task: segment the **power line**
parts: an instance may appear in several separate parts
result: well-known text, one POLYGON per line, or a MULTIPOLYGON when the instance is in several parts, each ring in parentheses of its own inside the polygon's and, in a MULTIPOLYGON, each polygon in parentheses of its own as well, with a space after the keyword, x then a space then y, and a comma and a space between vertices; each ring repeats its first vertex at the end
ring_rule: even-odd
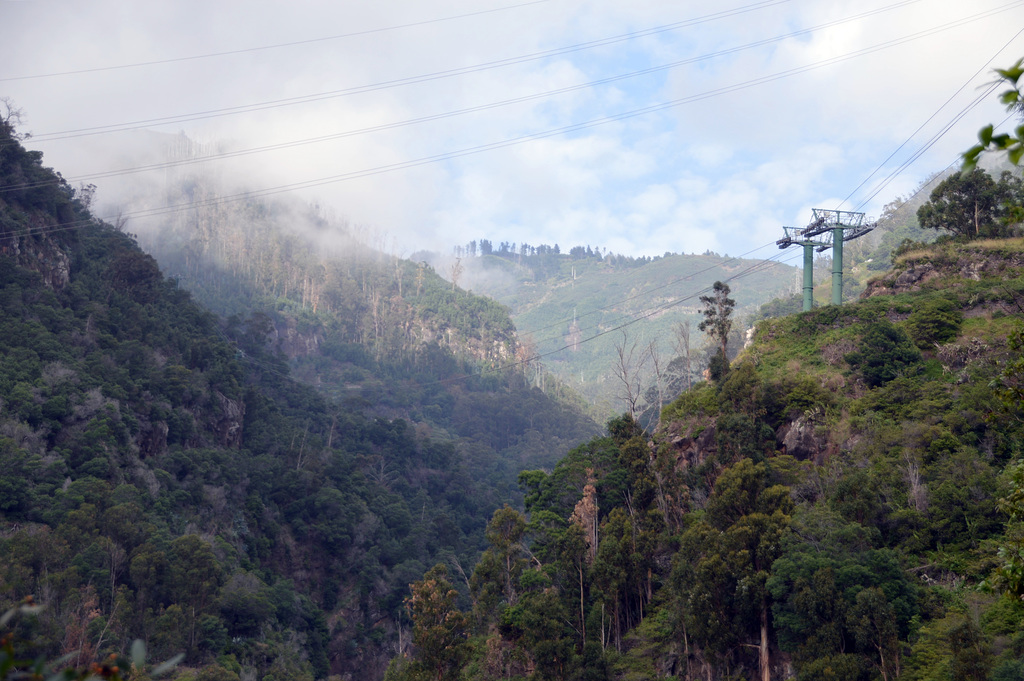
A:
POLYGON ((329 36, 261 46, 156 60, 56 72, 0 78, 0 82, 27 80, 119 70, 221 57, 317 43, 387 32, 500 12, 548 2, 550 0, 533 0, 523 3, 439 18, 329 36))
MULTIPOLYGON (((481 373, 494 373, 506 371, 529 364, 573 348, 606 335, 623 329, 695 298, 711 290, 713 287, 706 287, 696 292, 655 306, 647 310, 631 315, 623 315, 620 319, 628 319, 621 323, 612 322, 614 327, 598 331, 589 337, 574 341, 556 349, 536 354, 528 358, 509 363, 487 370, 482 370, 481 373)), ((993 91, 998 84, 994 84, 963 110, 935 136, 925 147, 912 157, 911 162, 917 158, 932 145, 969 111, 993 91)), ((607 309, 613 305, 638 298, 697 275, 723 266, 729 262, 737 260, 744 256, 738 256, 686 277, 681 277, 669 283, 641 293, 616 303, 598 309, 585 314, 593 314, 607 309)), ((781 253, 776 256, 758 262, 742 271, 723 280, 724 284, 748 276, 769 265, 774 265, 776 257, 781 258, 783 254, 781 253)), ((445 384, 468 378, 474 374, 465 374, 431 382, 445 384)), ((895 175, 890 175, 886 182, 864 201, 871 200, 895 175)), ((924 189, 923 185, 902 203, 907 202, 924 189)), ((755 252, 773 244, 769 243, 747 252, 745 255, 755 252)), ((564 320, 557 323, 536 330, 538 331, 564 324, 564 320)), ((550 338, 539 343, 549 342, 558 338, 550 338)), ((947 165, 947 169, 956 163, 958 159, 947 165)), ((926 122, 930 121, 939 112, 935 113, 926 122)), ((909 162, 903 165, 900 170, 905 169, 909 162)), ((959 93, 963 88, 962 86, 955 94, 959 93)), ((1003 123, 1011 117, 1007 116, 1003 123)), ((794 256, 791 260, 799 259, 794 256)), ((591 328, 600 328, 599 325, 591 328)))
MULTIPOLYGON (((615 307, 649 295, 655 292, 723 267, 731 263, 741 261, 748 256, 769 246, 775 246, 774 242, 757 247, 737 256, 727 258, 723 261, 694 272, 690 274, 673 279, 666 283, 640 292, 635 295, 615 301, 576 316, 577 319, 582 319, 611 309, 615 307)), ((538 333, 554 327, 564 325, 567 320, 563 319, 551 324, 528 331, 527 333, 538 333)), ((547 339, 539 342, 546 342, 551 339, 547 339)))
MULTIPOLYGON (((315 137, 191 158, 101 172, 66 178, 70 182, 90 181, 110 177, 225 159, 335 140, 463 115, 563 94, 666 70, 766 45, 829 28, 918 2, 922 0, 905 0, 896 3, 841 19, 751 43, 673 62, 557 89, 446 112, 315 137)), ((120 132, 146 127, 135 127, 62 137, 51 137, 47 141, 110 132, 120 132)), ((21 185, 19 189, 45 185, 46 181, 33 185, 21 185)), ((0 192, 10 189, 0 188, 0 192)))
POLYGON ((859 210, 876 196, 900 174, 917 160, 936 143, 958 122, 968 113, 975 108, 995 90, 997 85, 993 84, 985 91, 979 95, 931 138, 920 148, 878 184, 871 193, 858 203, 856 210, 859 210))
MULTIPOLYGON (((900 173, 915 161, 947 132, 968 112, 974 108, 991 94, 1000 83, 996 82, 992 84, 974 99, 968 106, 963 109, 936 134, 930 140, 925 146, 920 149, 906 161, 895 171, 865 199, 857 207, 857 211, 872 199, 900 173)), ((1024 31, 1024 29, 1018 32, 983 65, 949 98, 902 145, 881 164, 879 168, 904 146, 929 122, 958 94, 975 78, 1004 50, 1024 31)), ((582 315, 574 316, 578 319, 607 310, 616 305, 642 297, 661 289, 675 284, 691 277, 681 277, 656 288, 641 292, 634 296, 587 312, 582 315)), ((766 245, 748 251, 742 255, 696 273, 692 276, 703 274, 715 268, 723 266, 729 262, 742 258, 766 247, 766 245)), ((567 320, 563 320, 537 329, 531 333, 536 333, 551 328, 564 325, 567 320)), ((900 204, 904 205, 915 197, 926 186, 922 184, 917 190, 900 204)), ((878 169, 877 167, 843 202, 843 203, 870 179, 878 169)), ((957 162, 955 161, 945 167, 941 173, 957 162)), ((555 339, 547 339, 539 343, 548 342, 555 339)), ((1004 124, 1010 117, 1003 120, 1004 124)))
POLYGON ((421 83, 509 66, 617 43, 670 31, 785 3, 792 0, 763 0, 755 4, 669 24, 572 45, 474 65, 327 92, 179 115, 48 133, 34 134, 33 140, 43 141, 132 129, 158 124, 168 124, 300 104, 338 97, 421 83))
MULTIPOLYGON (((513 146, 527 142, 583 130, 673 108, 698 101, 735 92, 821 68, 927 37, 991 16, 993 12, 984 12, 973 16, 855 51, 809 64, 693 95, 579 123, 520 136, 500 141, 478 145, 464 149, 382 166, 282 185, 252 192, 245 192, 208 201, 218 203, 242 200, 320 186, 414 167, 513 146)), ((147 217, 177 211, 179 206, 168 207, 135 212, 129 216, 147 217)), ((187 209, 196 204, 182 204, 179 209, 187 209)), ((1024 4, 1024 0, 1019 0, 1010 4, 1016 6, 1024 4)))
MULTIPOLYGON (((906 37, 902 39, 885 43, 851 53, 838 58, 834 58, 788 71, 768 77, 757 79, 729 88, 723 88, 717 91, 711 91, 716 93, 722 91, 732 91, 744 87, 748 87, 761 82, 765 82, 769 79, 775 79, 796 73, 798 73, 838 61, 874 51, 905 42, 929 35, 940 30, 944 30, 952 26, 962 25, 968 21, 977 19, 974 17, 949 24, 906 37)), ((584 342, 601 336, 612 331, 618 330, 633 323, 640 321, 671 307, 693 298, 695 296, 688 296, 668 303, 657 306, 650 311, 634 317, 632 321, 628 321, 610 330, 601 332, 583 341, 584 342)), ((277 193, 277 191, 271 192, 264 191, 257 193, 247 193, 243 195, 236 195, 236 197, 249 198, 270 193, 277 193)), ((730 281, 749 272, 756 271, 753 267, 763 267, 763 265, 756 265, 744 272, 728 279, 730 281)), ((632 115, 639 115, 639 113, 645 113, 653 107, 646 107, 638 112, 627 112, 627 114, 619 116, 632 115)), ((677 100, 667 104, 674 105, 686 101, 692 101, 692 98, 684 98, 684 100, 677 100)), ((552 134, 556 134, 566 129, 560 129, 557 131, 549 131, 546 133, 540 133, 546 136, 552 134)), ((181 207, 181 209, 187 209, 197 207, 197 204, 188 204, 181 207)), ((225 202, 224 198, 220 199, 216 199, 206 203, 220 203, 225 202)), ((704 93, 695 97, 703 98, 711 95, 708 93, 704 93)), ((639 295, 648 295, 658 289, 653 289, 639 295)), ((172 212, 170 211, 161 211, 159 212, 153 212, 150 214, 160 214, 163 212, 172 212)), ((41 230, 42 231, 58 231, 52 228, 46 229, 41 230)), ((678 283, 678 279, 677 281, 658 288, 663 288, 674 283, 678 283)), ((599 123, 609 119, 609 117, 603 119, 599 119, 599 123)), ((575 128, 585 124, 579 124, 570 128, 575 128)), ((526 136, 529 138, 536 138, 535 134, 534 136, 526 136)), ((759 248, 763 248, 771 244, 767 244, 759 248)), ((547 353, 543 356, 546 356, 551 353, 547 353)), ((491 145, 481 145, 485 147, 491 145)), ((588 124, 596 123, 593 121, 588 124)), ((664 105, 655 105, 659 107, 664 105)), ((77 225, 82 223, 73 223, 77 225)), ((738 258, 733 258, 732 261, 738 258)), ((518 139, 511 142, 518 141, 518 139)), ((275 188, 279 190, 282 188, 275 188)))
MULTIPOLYGON (((902 149, 958 95, 994 61, 1006 48, 1024 32, 1024 28, 1015 34, 984 64, 971 76, 923 123, 864 179, 836 208, 840 208, 902 149)), ((910 165, 906 162, 888 177, 886 182, 880 186, 866 199, 857 206, 857 211, 875 196, 897 175, 910 165)), ((980 103, 980 98, 970 105, 968 110, 972 109, 980 103)), ((923 151, 919 151, 916 155, 911 157, 911 162, 919 157, 923 151)), ((994 89, 994 85, 984 92, 985 97, 994 89)), ((958 121, 966 112, 965 110, 953 120, 958 121)), ((933 141, 924 150, 931 147, 938 138, 933 136, 933 141)), ((947 131, 951 127, 947 125, 939 136, 947 131)))
MULTIPOLYGON (((696 298, 714 289, 709 286, 692 293, 633 316, 630 320, 598 332, 588 337, 549 351, 538 353, 528 358, 503 364, 495 368, 481 371, 481 373, 497 373, 511 370, 540 360, 623 329, 683 303, 696 298)), ((783 254, 779 254, 756 264, 736 274, 721 280, 725 284, 752 274, 759 268, 783 254)), ((428 384, 443 384, 465 379, 476 374, 464 374, 443 379, 439 379, 428 384)))
MULTIPOLYGON (((1023 4, 1024 0, 1016 0, 1008 4, 954 21, 844 54, 728 86, 717 88, 693 95, 591 120, 454 151, 370 168, 224 196, 197 202, 182 203, 130 212, 119 216, 126 219, 153 217, 192 209, 209 205, 222 204, 254 199, 302 189, 307 189, 421 166, 517 145, 532 141, 579 131, 735 92, 821 68, 924 38, 986 18, 1023 4)), ((81 220, 28 230, 25 235, 74 228, 81 225, 81 220)))

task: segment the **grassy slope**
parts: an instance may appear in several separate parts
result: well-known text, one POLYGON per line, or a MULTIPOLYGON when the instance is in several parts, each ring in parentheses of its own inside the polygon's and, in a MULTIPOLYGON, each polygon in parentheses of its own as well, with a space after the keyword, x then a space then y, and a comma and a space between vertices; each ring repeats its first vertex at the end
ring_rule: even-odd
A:
POLYGON ((743 275, 729 282, 739 318, 774 297, 790 291, 798 275, 793 268, 776 264, 744 274, 759 261, 730 259, 711 255, 670 255, 637 267, 616 267, 594 259, 561 262, 558 275, 541 282, 531 281, 531 272, 494 256, 479 259, 481 269, 502 271, 516 280, 511 286, 508 278, 490 288, 485 282, 475 288, 509 306, 521 337, 535 344, 551 371, 586 397, 605 417, 623 410, 623 404, 615 398, 618 387, 612 373, 617 344, 623 344, 623 335, 614 329, 640 316, 649 315, 642 321, 627 328, 629 346, 636 340, 641 346, 656 341, 664 364, 672 357, 672 329, 679 321, 692 321, 694 348, 702 342, 701 333, 696 330, 701 305, 698 298, 715 281, 743 275), (581 339, 596 338, 580 344, 575 351, 569 349, 574 310, 581 339))

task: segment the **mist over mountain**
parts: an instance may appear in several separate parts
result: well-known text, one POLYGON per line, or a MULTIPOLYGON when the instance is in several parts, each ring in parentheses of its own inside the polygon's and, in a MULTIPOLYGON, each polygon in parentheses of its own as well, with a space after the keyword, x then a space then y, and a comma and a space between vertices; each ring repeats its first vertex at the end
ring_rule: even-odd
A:
POLYGON ((122 229, 92 218, 79 194, 18 144, 7 125, 0 150, 3 323, 0 435, 3 555, 0 581, 5 607, 32 593, 46 608, 38 618, 17 624, 33 641, 33 653, 55 658, 74 650, 76 661, 127 651, 133 639, 144 639, 155 658, 186 652, 185 669, 215 668, 299 678, 323 678, 333 673, 378 677, 395 651, 408 644, 407 585, 438 560, 470 571, 483 545, 484 525, 492 510, 520 498, 515 477, 523 467, 553 465, 560 453, 598 429, 572 406, 533 388, 508 361, 517 353, 512 325, 501 305, 454 290, 437 275, 334 232, 314 209, 283 204, 203 205, 212 190, 196 183, 182 190, 198 207, 166 226, 152 248, 177 279, 166 279, 159 264, 122 229), (306 238, 316 231, 330 234, 330 250, 306 238), (305 234, 280 228, 282 224, 301 226, 305 234))
MULTIPOLYGON (((72 677, 159 677, 151 662, 178 656, 172 679, 648 679, 1015 679, 1024 674, 1022 407, 1024 254, 1021 226, 1024 185, 1019 173, 980 170, 935 176, 911 198, 888 203, 874 232, 847 250, 842 305, 829 304, 830 260, 815 260, 811 311, 800 311, 793 267, 714 254, 627 257, 581 245, 457 246, 451 256, 410 253, 388 235, 348 223, 317 204, 245 192, 244 180, 177 167, 152 185, 125 186, 111 223, 92 216, 93 188, 71 186, 19 142, 9 121, 0 128, 0 588, 0 678, 12 678, 58 659, 72 677), (702 337, 693 327, 715 315, 711 291, 736 318, 702 337)), ((181 158, 203 153, 186 137, 170 141, 181 158)))

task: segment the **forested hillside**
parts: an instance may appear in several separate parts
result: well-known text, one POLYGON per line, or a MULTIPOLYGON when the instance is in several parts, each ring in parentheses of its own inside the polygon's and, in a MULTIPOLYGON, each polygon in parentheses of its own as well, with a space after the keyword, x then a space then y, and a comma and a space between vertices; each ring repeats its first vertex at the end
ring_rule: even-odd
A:
POLYGON ((488 528, 489 546, 470 580, 471 606, 460 612, 448 594, 458 578, 439 567, 412 586, 415 656, 394 661, 389 678, 695 679, 1018 679, 1024 677, 1024 616, 1020 549, 1024 405, 1021 392, 1021 354, 1024 350, 1024 242, 1019 237, 977 241, 950 240, 898 256, 895 268, 872 281, 862 301, 760 322, 753 342, 718 382, 700 384, 664 409, 661 428, 649 439, 628 416, 610 421, 607 434, 573 450, 551 471, 524 471, 525 514, 509 508, 496 513, 488 528))
MULTIPOLYGON (((602 437, 547 379, 499 304, 470 294, 425 266, 372 247, 308 206, 230 200, 211 184, 167 185, 192 204, 145 239, 174 279, 119 225, 104 224, 88 212, 90 192, 73 189, 0 125, 0 677, 63 678, 170 678, 180 681, 261 679, 522 680, 742 679, 1007 681, 1024 677, 1024 252, 1021 178, 978 171, 946 177, 910 217, 892 212, 893 229, 859 265, 875 273, 858 301, 759 321, 751 343, 730 363, 724 349, 709 376, 664 406, 651 433, 629 413, 610 419, 602 437), (933 245, 914 240, 929 228, 940 236, 933 245), (875 258, 892 257, 892 270, 874 267, 875 258)), ((717 281, 704 305, 732 308, 728 288, 717 281)))
POLYGON ((647 393, 634 405, 638 413, 646 410, 645 425, 657 422, 657 411, 684 386, 699 378, 708 361, 703 335, 696 328, 700 318, 699 296, 717 280, 730 280, 738 307, 738 318, 733 345, 733 354, 742 346, 744 330, 739 322, 765 302, 794 290, 800 273, 793 267, 774 261, 725 256, 708 252, 693 255, 666 253, 662 256, 627 257, 580 245, 561 250, 556 246, 501 243, 496 247, 486 240, 455 248, 459 260, 436 254, 422 254, 448 279, 457 265, 458 281, 465 287, 490 296, 508 306, 522 342, 541 356, 551 373, 585 398, 591 414, 602 421, 631 408, 621 375, 623 371, 647 393), (678 364, 668 372, 671 359, 688 353, 690 358, 688 371, 678 364), (624 349, 633 359, 623 368, 618 349, 624 349))
POLYGON ((574 405, 574 396, 555 381, 543 381, 543 369, 519 342, 507 309, 491 299, 471 294, 440 277, 430 266, 388 253, 386 239, 328 216, 314 206, 286 200, 227 201, 216 178, 190 173, 165 184, 169 204, 187 207, 156 223, 140 226, 139 242, 180 285, 192 292, 198 301, 227 319, 228 326, 259 334, 268 351, 281 352, 296 376, 326 396, 372 416, 405 419, 441 439, 458 441, 480 475, 510 500, 518 495, 514 476, 524 467, 553 465, 559 454, 600 429, 574 405))
MULTIPOLYGON (((208 269, 202 253, 185 253, 205 265, 195 270, 230 317, 222 319, 202 307, 122 230, 94 219, 77 193, 17 142, 9 124, 0 134, 0 611, 32 595, 42 612, 5 622, 2 647, 16 644, 19 655, 86 667, 93 661, 127 653, 134 639, 146 641, 150 661, 185 654, 175 678, 379 679, 389 658, 408 644, 407 586, 437 561, 470 572, 483 546, 486 519, 495 508, 515 499, 515 475, 524 461, 554 461, 560 441, 594 432, 585 419, 529 387, 520 372, 480 375, 480 368, 514 348, 508 317, 494 303, 468 298, 427 272, 392 285, 414 300, 404 304, 383 281, 394 275, 367 268, 357 275, 389 308, 417 308, 400 318, 446 341, 415 343, 386 329, 377 337, 362 324, 366 298, 331 297, 354 283, 302 289, 302 251, 252 273, 267 276, 267 291, 244 292, 238 271, 208 269), (308 361, 305 375, 316 384, 315 372, 341 372, 358 397, 340 400, 290 377, 289 357, 308 361), (278 306, 265 309, 245 304, 274 294, 278 306), (298 346, 324 349, 315 360, 298 346)), ((253 237, 268 237, 254 220, 253 237)))

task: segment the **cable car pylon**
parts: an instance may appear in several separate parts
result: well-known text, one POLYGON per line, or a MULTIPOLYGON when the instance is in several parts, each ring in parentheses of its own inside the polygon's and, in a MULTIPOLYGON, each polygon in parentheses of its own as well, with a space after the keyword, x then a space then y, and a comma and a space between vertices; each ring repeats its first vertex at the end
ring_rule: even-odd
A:
POLYGON ((783 226, 785 237, 776 242, 781 250, 799 244, 804 249, 803 268, 803 311, 811 311, 813 302, 813 251, 821 252, 831 247, 833 251, 832 292, 832 304, 840 305, 842 301, 843 243, 867 234, 874 229, 877 223, 864 224, 865 213, 814 208, 812 212, 812 220, 806 227, 800 228, 783 226))

